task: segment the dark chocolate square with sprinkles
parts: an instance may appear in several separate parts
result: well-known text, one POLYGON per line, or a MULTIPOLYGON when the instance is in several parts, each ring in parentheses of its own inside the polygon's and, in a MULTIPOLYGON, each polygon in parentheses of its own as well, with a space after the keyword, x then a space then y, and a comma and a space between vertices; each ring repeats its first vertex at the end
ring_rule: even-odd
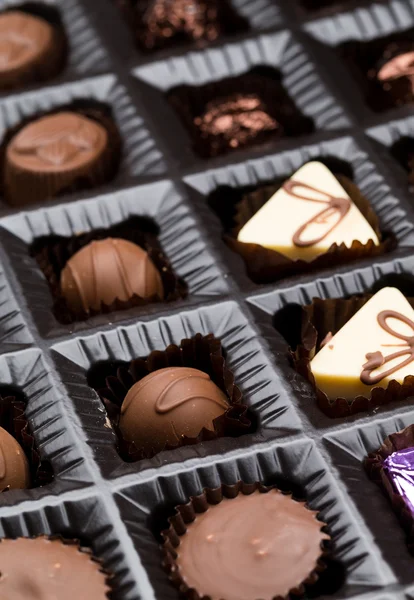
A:
POLYGON ((283 86, 282 75, 278 70, 270 67, 257 67, 242 75, 214 82, 198 87, 185 85, 175 88, 168 93, 167 98, 182 120, 190 135, 194 151, 203 158, 209 158, 286 136, 297 136, 313 132, 314 124, 312 119, 302 114, 283 86))
POLYGON ((248 22, 235 11, 228 0, 117 0, 118 5, 125 16, 133 32, 136 45, 141 51, 149 52, 168 47, 194 42, 200 44, 217 40, 222 35, 247 32, 249 28, 248 22))
POLYGON ((339 53, 348 65, 360 85, 366 101, 373 111, 378 112, 413 103, 414 99, 414 28, 406 31, 367 41, 350 41, 339 46, 339 53))

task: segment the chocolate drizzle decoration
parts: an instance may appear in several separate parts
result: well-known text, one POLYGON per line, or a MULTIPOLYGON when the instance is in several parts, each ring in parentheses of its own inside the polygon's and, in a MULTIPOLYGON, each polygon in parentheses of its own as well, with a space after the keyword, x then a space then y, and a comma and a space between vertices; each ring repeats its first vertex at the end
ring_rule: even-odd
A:
POLYGON ((381 328, 395 337, 404 340, 405 344, 386 345, 390 347, 403 347, 403 349, 385 357, 380 351, 366 354, 367 362, 363 366, 363 371, 361 372, 360 379, 365 385, 374 385, 406 366, 414 361, 414 335, 409 336, 400 333, 391 328, 387 321, 388 319, 393 318, 408 325, 412 328, 414 334, 414 322, 404 315, 392 310, 386 310, 380 312, 377 317, 378 322, 381 328), (376 369, 389 362, 403 356, 408 356, 405 360, 384 372, 373 375, 372 374, 376 369))
POLYGON ((351 206, 351 199, 344 197, 336 197, 314 187, 296 180, 290 179, 283 184, 283 188, 285 192, 294 197, 303 200, 322 204, 326 205, 323 209, 313 217, 304 223, 293 235, 292 240, 295 246, 300 247, 307 247, 312 246, 320 242, 328 236, 338 225, 345 217, 349 211, 351 206), (302 237, 310 225, 323 225, 327 224, 329 228, 318 237, 310 240, 303 240, 302 237), (301 188, 321 195, 325 199, 319 199, 301 194, 296 191, 296 188, 301 188), (336 217, 335 222, 329 227, 329 218, 336 217))

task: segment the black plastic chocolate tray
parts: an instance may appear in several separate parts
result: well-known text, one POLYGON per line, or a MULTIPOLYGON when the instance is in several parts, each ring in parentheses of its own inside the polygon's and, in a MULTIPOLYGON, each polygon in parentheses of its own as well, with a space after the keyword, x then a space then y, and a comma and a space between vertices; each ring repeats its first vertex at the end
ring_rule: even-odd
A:
MULTIPOLYGON (((111 107, 125 145, 119 175, 104 187, 70 195, 18 212, 0 199, 0 387, 11 386, 25 395, 29 422, 42 457, 50 462, 55 479, 46 487, 0 494, 0 537, 59 534, 88 544, 115 576, 112 597, 116 600, 173 600, 179 596, 160 566, 159 536, 175 506, 206 488, 243 481, 278 485, 305 498, 327 524, 334 542, 332 559, 312 598, 343 600, 414 600, 414 569, 400 525, 380 490, 366 476, 361 462, 388 434, 414 423, 413 399, 345 419, 330 420, 317 407, 313 391, 293 370, 287 359, 287 342, 275 328, 275 314, 290 303, 308 304, 314 297, 347 297, 392 284, 414 297, 414 201, 405 167, 394 150, 400 139, 414 135, 411 106, 376 114, 365 105, 359 86, 335 48, 344 41, 373 39, 414 27, 414 0, 342 1, 327 10, 307 11, 299 0, 231 0, 234 9, 249 22, 249 32, 220 37, 211 45, 182 44, 144 55, 137 50, 127 23, 113 0, 47 0, 61 12, 71 47, 68 67, 55 81, 0 96, 0 131, 2 135, 24 118, 82 98, 100 100, 111 107), (219 188, 249 188, 285 178, 311 158, 340 162, 378 214, 381 229, 395 235, 396 247, 380 256, 261 286, 248 277, 242 259, 222 240, 224 225, 211 206, 211 194, 219 188), (142 358, 197 334, 213 334, 221 340, 227 364, 253 416, 253 427, 246 436, 223 438, 160 453, 153 458, 127 464, 117 452, 115 436, 98 395, 91 386, 91 371, 97 364, 142 358), (71 236, 109 227, 134 217, 148 216, 158 228, 158 239, 176 274, 189 286, 186 298, 136 307, 65 325, 55 317, 50 287, 29 248, 39 236, 71 236), (180 85, 201 85, 240 75, 260 65, 282 73, 284 87, 303 114, 314 120, 315 132, 298 137, 283 138, 209 160, 200 158, 191 148, 189 135, 167 98, 167 91, 180 85)), ((18 0, 0 0, 0 9, 19 4, 18 0)))

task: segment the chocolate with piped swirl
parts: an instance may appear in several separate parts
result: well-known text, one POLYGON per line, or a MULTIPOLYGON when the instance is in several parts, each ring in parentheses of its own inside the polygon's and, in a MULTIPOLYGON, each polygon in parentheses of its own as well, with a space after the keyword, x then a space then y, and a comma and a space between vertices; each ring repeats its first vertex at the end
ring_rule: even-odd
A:
POLYGON ((159 272, 146 251, 130 241, 122 239, 106 238, 108 239, 93 241, 70 258, 61 274, 61 292, 71 310, 79 313, 83 312, 88 313, 92 310, 99 311, 102 305, 111 305, 116 299, 125 302, 136 296, 147 299, 157 297, 162 299, 164 295, 163 283, 159 272))
POLYGON ((125 440, 135 445, 138 449, 148 453, 161 451, 167 446, 178 446, 183 437, 196 438, 204 428, 214 431, 214 420, 223 415, 230 407, 227 397, 210 378, 208 374, 197 369, 186 367, 170 367, 157 370, 149 374, 132 386, 122 403, 119 425, 120 430, 125 440))
POLYGON ((300 502, 274 488, 270 490, 257 484, 249 485, 243 483, 220 490, 206 490, 203 495, 195 498, 182 510, 178 507, 176 516, 170 519, 171 529, 163 533, 165 566, 172 580, 186 596, 196 599, 207 597, 212 600, 244 600, 286 598, 292 591, 299 594, 304 591, 304 585, 310 585, 317 580, 318 574, 325 566, 321 560, 326 551, 324 546, 330 536, 321 529, 326 525, 317 519, 317 512, 312 511, 300 502))
POLYGON ((414 322, 406 316, 393 310, 386 310, 380 312, 377 316, 377 320, 379 325, 382 329, 396 338, 396 341, 403 340, 403 343, 398 343, 386 346, 391 347, 400 347, 401 349, 384 356, 383 352, 379 350, 366 354, 367 361, 363 366, 360 378, 363 383, 367 385, 375 385, 380 382, 385 378, 397 372, 414 361, 414 322), (402 322, 411 327, 413 335, 410 336, 402 334, 388 323, 389 318, 402 322), (383 365, 391 362, 392 366, 387 370, 374 373, 383 365), (400 360, 396 364, 396 358, 400 360))

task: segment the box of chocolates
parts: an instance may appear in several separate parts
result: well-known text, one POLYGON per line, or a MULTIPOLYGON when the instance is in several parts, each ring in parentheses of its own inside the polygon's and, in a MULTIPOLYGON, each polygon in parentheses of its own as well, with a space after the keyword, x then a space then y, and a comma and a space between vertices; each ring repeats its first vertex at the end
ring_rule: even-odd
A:
POLYGON ((409 600, 414 598, 414 88, 414 2, 408 0, 190 0, 3 0, 0 4, 0 600, 179 600, 409 600))

